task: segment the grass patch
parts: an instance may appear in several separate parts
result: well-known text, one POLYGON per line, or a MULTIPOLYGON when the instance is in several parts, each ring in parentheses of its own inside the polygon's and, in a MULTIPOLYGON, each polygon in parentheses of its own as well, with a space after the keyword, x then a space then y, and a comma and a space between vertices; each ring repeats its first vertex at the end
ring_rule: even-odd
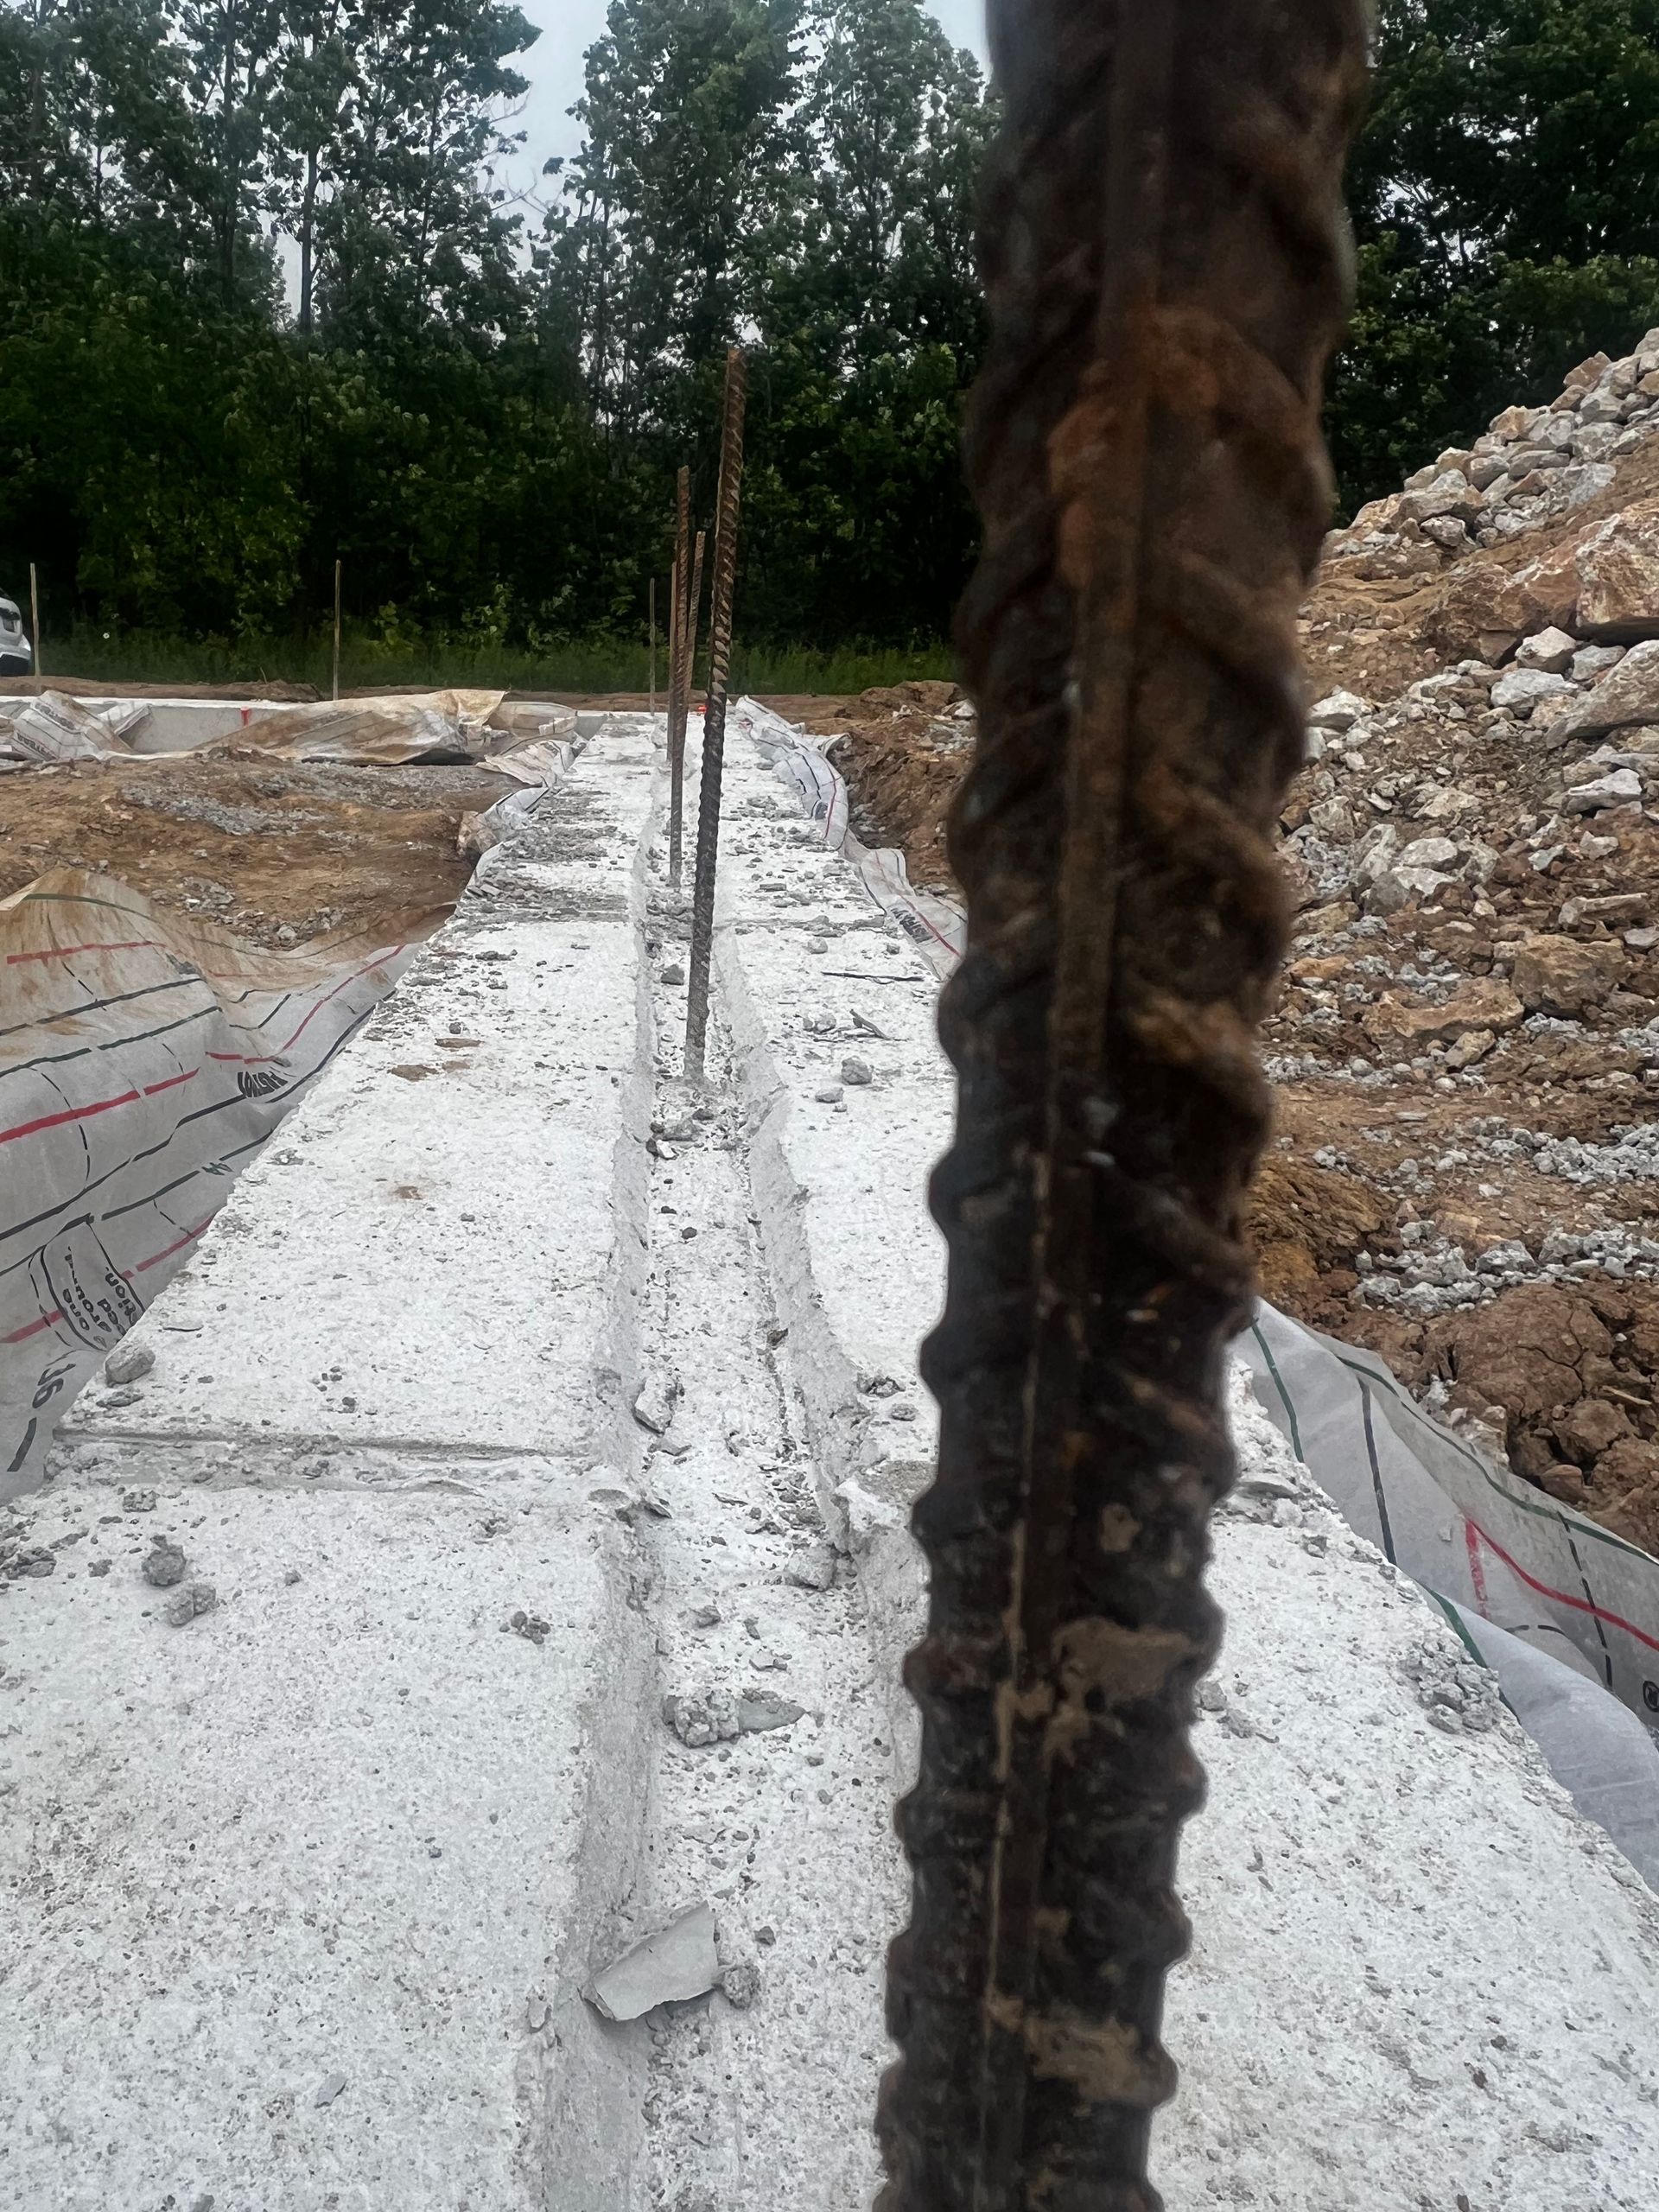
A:
MULTIPOLYGON (((488 644, 438 642, 391 645, 346 632, 342 642, 340 680, 343 688, 415 689, 438 686, 588 693, 645 692, 649 677, 649 650, 644 643, 606 635, 568 640, 537 653, 488 644)), ((45 671, 117 685, 127 681, 188 684, 274 682, 309 684, 326 695, 332 677, 330 639, 194 640, 144 632, 110 632, 84 625, 44 644, 45 671)), ((953 677, 953 657, 944 643, 924 641, 908 648, 734 647, 733 690, 760 694, 850 694, 910 679, 953 677)), ((658 690, 666 684, 666 644, 658 644, 658 690)))

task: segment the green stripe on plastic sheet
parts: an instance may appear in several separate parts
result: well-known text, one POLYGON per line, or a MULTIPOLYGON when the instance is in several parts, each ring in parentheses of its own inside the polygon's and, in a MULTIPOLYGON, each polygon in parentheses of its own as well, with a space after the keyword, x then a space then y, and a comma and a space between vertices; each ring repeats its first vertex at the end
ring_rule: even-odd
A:
POLYGON ((1653 1555, 1592 1522, 1571 1515, 1559 1504, 1538 1502, 1503 1481, 1490 1463, 1452 1433, 1430 1419, 1402 1389, 1391 1374, 1348 1356, 1334 1339, 1323 1339, 1341 1363, 1370 1385, 1387 1390, 1396 1403, 1463 1457, 1494 1494, 1522 1513, 1554 1522, 1570 1541, 1574 1535, 1586 1536, 1651 1566, 1653 1555))
POLYGON ((1253 1319, 1250 1331, 1261 1350, 1284 1408, 1289 1425, 1292 1445, 1298 1459, 1305 1461, 1294 1405, 1288 1393, 1270 1347, 1258 1321, 1253 1319))

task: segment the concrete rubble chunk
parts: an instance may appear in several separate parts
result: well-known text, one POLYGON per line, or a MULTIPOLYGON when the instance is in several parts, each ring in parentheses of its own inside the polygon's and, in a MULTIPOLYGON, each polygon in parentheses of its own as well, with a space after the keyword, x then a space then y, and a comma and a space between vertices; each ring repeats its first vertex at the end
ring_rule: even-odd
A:
POLYGON ((636 2020, 663 2004, 689 2001, 713 1989, 721 1979, 714 1909, 705 1901, 686 1909, 664 1928, 638 1942, 595 1977, 583 1994, 601 2017, 619 2024, 636 2020))
POLYGON ((743 1733, 760 1732, 789 1727, 804 1716, 804 1708, 798 1703, 766 1688, 747 1692, 738 1702, 739 1726, 743 1733))
POLYGON ((833 1588, 836 1577, 836 1553, 827 1541, 807 1544, 795 1554, 785 1570, 786 1580, 795 1586, 821 1592, 833 1588))
POLYGON ((183 1580, 187 1559, 181 1548, 166 1537, 157 1537, 143 1563, 142 1571, 145 1580, 156 1587, 170 1587, 183 1580))
POLYGON ((216 1590, 213 1584, 200 1580, 193 1580, 168 1600, 164 1609, 164 1617, 172 1626, 181 1626, 215 1608, 217 1602, 216 1590))

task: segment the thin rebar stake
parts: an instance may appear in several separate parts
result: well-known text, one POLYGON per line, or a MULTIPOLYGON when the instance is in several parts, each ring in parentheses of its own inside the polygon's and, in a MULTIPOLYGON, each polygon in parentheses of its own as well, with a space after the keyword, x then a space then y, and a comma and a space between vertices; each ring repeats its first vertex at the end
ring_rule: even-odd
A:
POLYGON ((713 572, 709 667, 699 792, 698 836, 694 882, 685 1065, 688 1077, 702 1079, 706 1044, 724 739, 729 682, 734 601, 742 472, 747 362, 741 349, 732 346, 728 352, 713 572))
POLYGON ((685 626, 684 600, 689 580, 690 476, 690 467, 681 467, 677 475, 676 551, 674 576, 673 641, 671 654, 668 744, 670 758, 669 876, 671 886, 678 888, 682 869, 684 752, 688 706, 683 645, 685 626))
POLYGON ((32 672, 37 678, 44 673, 42 658, 36 565, 32 560, 29 564, 29 578, 31 627, 32 672))
POLYGON ((1331 511, 1318 405, 1347 289, 1341 166, 1363 86, 1366 0, 991 0, 988 20, 1002 122, 983 188, 981 241, 991 335, 966 435, 984 548, 957 629, 980 734, 950 825, 950 863, 968 897, 968 949, 941 999, 940 1035, 960 1078, 956 1141, 931 1186, 950 1258, 945 1313, 923 1357, 942 1409, 938 1478, 913 1513, 930 1578, 928 1634, 905 1670, 923 1719, 918 1779, 898 1821, 913 1877, 911 1925, 889 1954, 887 2023, 901 2056, 883 2083, 878 2125, 888 2177, 880 2212, 1158 2212, 1146 2164, 1153 2115, 1175 2083, 1160 2038, 1164 1979, 1189 1938, 1174 1888, 1177 1840, 1204 1788, 1190 1739, 1193 1690, 1217 1652, 1219 1619, 1204 1586, 1210 1513, 1234 1473, 1224 1409, 1225 1344, 1249 1310, 1242 1198, 1268 1124, 1254 1042, 1287 931, 1272 832, 1304 743, 1294 617, 1331 511))
POLYGON ((649 712, 654 720, 657 704, 657 579, 653 573, 648 583, 649 620, 649 712))
POLYGON ((670 579, 670 601, 667 647, 667 690, 665 704, 665 732, 671 761, 672 758, 674 720, 677 694, 678 646, 682 592, 679 564, 677 556, 670 579))
POLYGON ((340 679, 341 632, 341 582, 342 566, 340 559, 337 557, 334 565, 334 611, 331 698, 337 702, 340 696, 340 679))
MULTIPOLYGON (((705 554, 706 534, 701 530, 696 533, 689 587, 685 593, 681 619, 680 649, 683 662, 681 682, 681 713, 680 721, 682 761, 686 733, 689 729, 695 677, 699 612, 705 554)), ((679 889, 683 861, 683 852, 677 849, 671 855, 670 881, 672 888, 679 889)))

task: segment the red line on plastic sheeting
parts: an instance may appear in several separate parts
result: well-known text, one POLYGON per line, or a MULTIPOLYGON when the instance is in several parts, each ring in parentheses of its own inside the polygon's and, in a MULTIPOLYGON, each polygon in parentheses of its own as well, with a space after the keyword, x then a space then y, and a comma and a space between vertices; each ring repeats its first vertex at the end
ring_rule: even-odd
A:
POLYGON ((157 940, 132 940, 116 943, 92 943, 29 952, 12 953, 5 956, 6 964, 17 964, 63 958, 84 952, 120 950, 140 949, 161 949, 157 940))
POLYGON ((290 1050, 318 1011, 352 983, 373 971, 397 956, 405 947, 402 944, 380 952, 361 967, 347 975, 313 1006, 289 1037, 271 1052, 257 1055, 241 1055, 211 1052, 207 1056, 212 1059, 254 1065, 269 1064, 280 1058, 290 1050))
POLYGON ((19 1343, 39 1332, 62 1318, 60 1312, 55 1310, 51 1313, 41 1317, 6 1336, 2 1341, 8 1344, 19 1343))
POLYGON ((1477 1602, 1484 1613, 1487 1605, 1487 1592, 1484 1563, 1480 1553, 1481 1532, 1472 1522, 1465 1520, 1465 1542, 1471 1581, 1477 1602))
POLYGON ((145 1272, 199 1237, 211 1223, 212 1215, 158 1252, 140 1263, 133 1269, 123 1271, 123 1279, 130 1281, 134 1274, 145 1272))
POLYGON ((1659 1652, 1659 1637, 1648 1634, 1632 1623, 1589 1600, 1557 1590, 1529 1574, 1478 1524, 1471 1520, 1467 1523, 1470 1537, 1484 1542, 1507 1567, 1531 1589, 1548 1599, 1628 1633, 1647 1648, 1659 1652))
POLYGON ((140 1090, 131 1089, 112 1098, 45 1116, 0 1132, 0 1144, 25 1135, 90 1117, 162 1092, 194 1079, 201 1071, 196 1068, 140 1090))
MULTIPOLYGON (((130 1268, 121 1270, 121 1279, 127 1281, 156 1266, 200 1236, 210 1224, 213 1217, 209 1216, 158 1251, 130 1268)), ((63 1319, 61 1310, 55 1309, 51 1313, 41 1316, 5 1336, 0 1342, 9 1344, 21 1343, 63 1319)))
POLYGON ((0 1132, 0 1144, 41 1130, 68 1123, 137 1102, 142 1095, 137 1090, 130 1090, 117 1097, 42 1116, 0 1132))

